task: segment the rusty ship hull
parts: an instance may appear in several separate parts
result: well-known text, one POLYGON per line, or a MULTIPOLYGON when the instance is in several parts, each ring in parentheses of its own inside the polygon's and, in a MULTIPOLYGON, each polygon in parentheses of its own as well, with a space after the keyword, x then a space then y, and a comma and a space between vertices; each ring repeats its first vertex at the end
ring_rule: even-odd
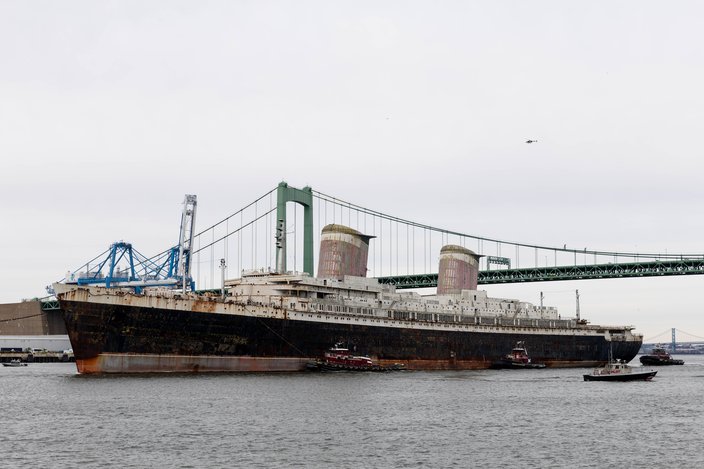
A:
POLYGON ((193 294, 179 295, 148 295, 102 288, 101 287, 64 287, 58 295, 79 373, 302 371, 309 361, 319 358, 332 344, 343 342, 358 353, 368 355, 381 365, 402 364, 409 370, 484 369, 521 339, 529 346, 534 359, 551 367, 593 367, 607 363, 610 349, 614 358, 629 361, 637 355, 643 337, 630 334, 629 328, 607 327, 574 324, 570 327, 539 325, 536 321, 503 323, 495 319, 493 323, 471 322, 439 322, 433 317, 429 320, 418 320, 417 316, 388 314, 384 317, 353 313, 345 309, 329 311, 276 298, 265 302, 237 297, 224 299, 193 294))

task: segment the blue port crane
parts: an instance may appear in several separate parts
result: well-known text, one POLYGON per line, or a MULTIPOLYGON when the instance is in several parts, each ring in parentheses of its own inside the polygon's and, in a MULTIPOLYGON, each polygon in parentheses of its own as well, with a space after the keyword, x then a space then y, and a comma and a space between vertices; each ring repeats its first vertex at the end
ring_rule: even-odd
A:
POLYGON ((155 256, 148 258, 135 249, 132 244, 122 241, 115 242, 104 252, 84 265, 76 271, 68 273, 63 282, 81 285, 99 285, 107 288, 118 287, 130 287, 139 293, 146 287, 161 287, 182 288, 184 292, 189 288, 194 291, 196 285, 191 276, 191 258, 197 201, 196 196, 186 194, 184 201, 178 244, 155 256))

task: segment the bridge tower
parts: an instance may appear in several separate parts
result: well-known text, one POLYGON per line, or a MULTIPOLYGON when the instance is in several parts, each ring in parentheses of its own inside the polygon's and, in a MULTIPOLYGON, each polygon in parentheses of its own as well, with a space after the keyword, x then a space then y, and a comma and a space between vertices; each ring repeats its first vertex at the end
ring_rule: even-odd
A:
POLYGON ((672 327, 671 332, 672 339, 671 346, 671 352, 674 353, 676 352, 676 329, 672 327))
POLYGON ((277 193, 277 207, 276 240, 276 269, 278 273, 286 273, 286 202, 294 202, 304 206, 304 235, 303 270, 312 276, 314 275, 313 236, 313 201, 312 190, 309 186, 302 189, 290 187, 285 181, 278 184, 277 193))

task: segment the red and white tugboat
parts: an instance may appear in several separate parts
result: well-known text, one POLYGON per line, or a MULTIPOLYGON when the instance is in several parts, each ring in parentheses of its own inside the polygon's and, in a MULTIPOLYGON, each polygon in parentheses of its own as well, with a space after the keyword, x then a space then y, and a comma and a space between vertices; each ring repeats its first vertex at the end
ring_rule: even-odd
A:
POLYGON ((657 346, 653 348, 652 353, 644 355, 640 357, 640 362, 644 365, 652 366, 673 365, 684 365, 684 360, 672 358, 670 354, 667 352, 663 346, 657 346))
POLYGON ((337 344, 325 352, 323 359, 308 363, 307 369, 314 371, 377 371, 398 370, 403 369, 402 365, 398 365, 391 367, 383 367, 374 363, 370 357, 362 355, 353 355, 348 348, 342 346, 342 344, 337 344))
POLYGON ((526 369, 545 368, 545 364, 537 363, 533 363, 527 352, 523 341, 519 341, 509 354, 505 355, 500 359, 492 363, 491 368, 494 369, 526 369))

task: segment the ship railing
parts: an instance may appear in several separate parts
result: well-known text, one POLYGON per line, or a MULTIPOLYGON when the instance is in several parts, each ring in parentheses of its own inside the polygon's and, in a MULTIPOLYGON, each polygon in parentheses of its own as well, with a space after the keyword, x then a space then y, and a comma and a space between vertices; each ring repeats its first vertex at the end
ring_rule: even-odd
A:
MULTIPOLYGON (((448 325, 452 324, 523 328, 547 328, 551 329, 572 328, 577 327, 576 319, 553 319, 519 318, 496 316, 480 316, 473 314, 451 314, 429 313, 423 311, 403 310, 392 311, 381 308, 372 308, 348 305, 343 307, 338 304, 328 304, 324 302, 297 303, 286 305, 295 310, 312 314, 334 317, 366 318, 436 324, 448 325)), ((280 307, 279 303, 272 300, 270 306, 280 307)))

